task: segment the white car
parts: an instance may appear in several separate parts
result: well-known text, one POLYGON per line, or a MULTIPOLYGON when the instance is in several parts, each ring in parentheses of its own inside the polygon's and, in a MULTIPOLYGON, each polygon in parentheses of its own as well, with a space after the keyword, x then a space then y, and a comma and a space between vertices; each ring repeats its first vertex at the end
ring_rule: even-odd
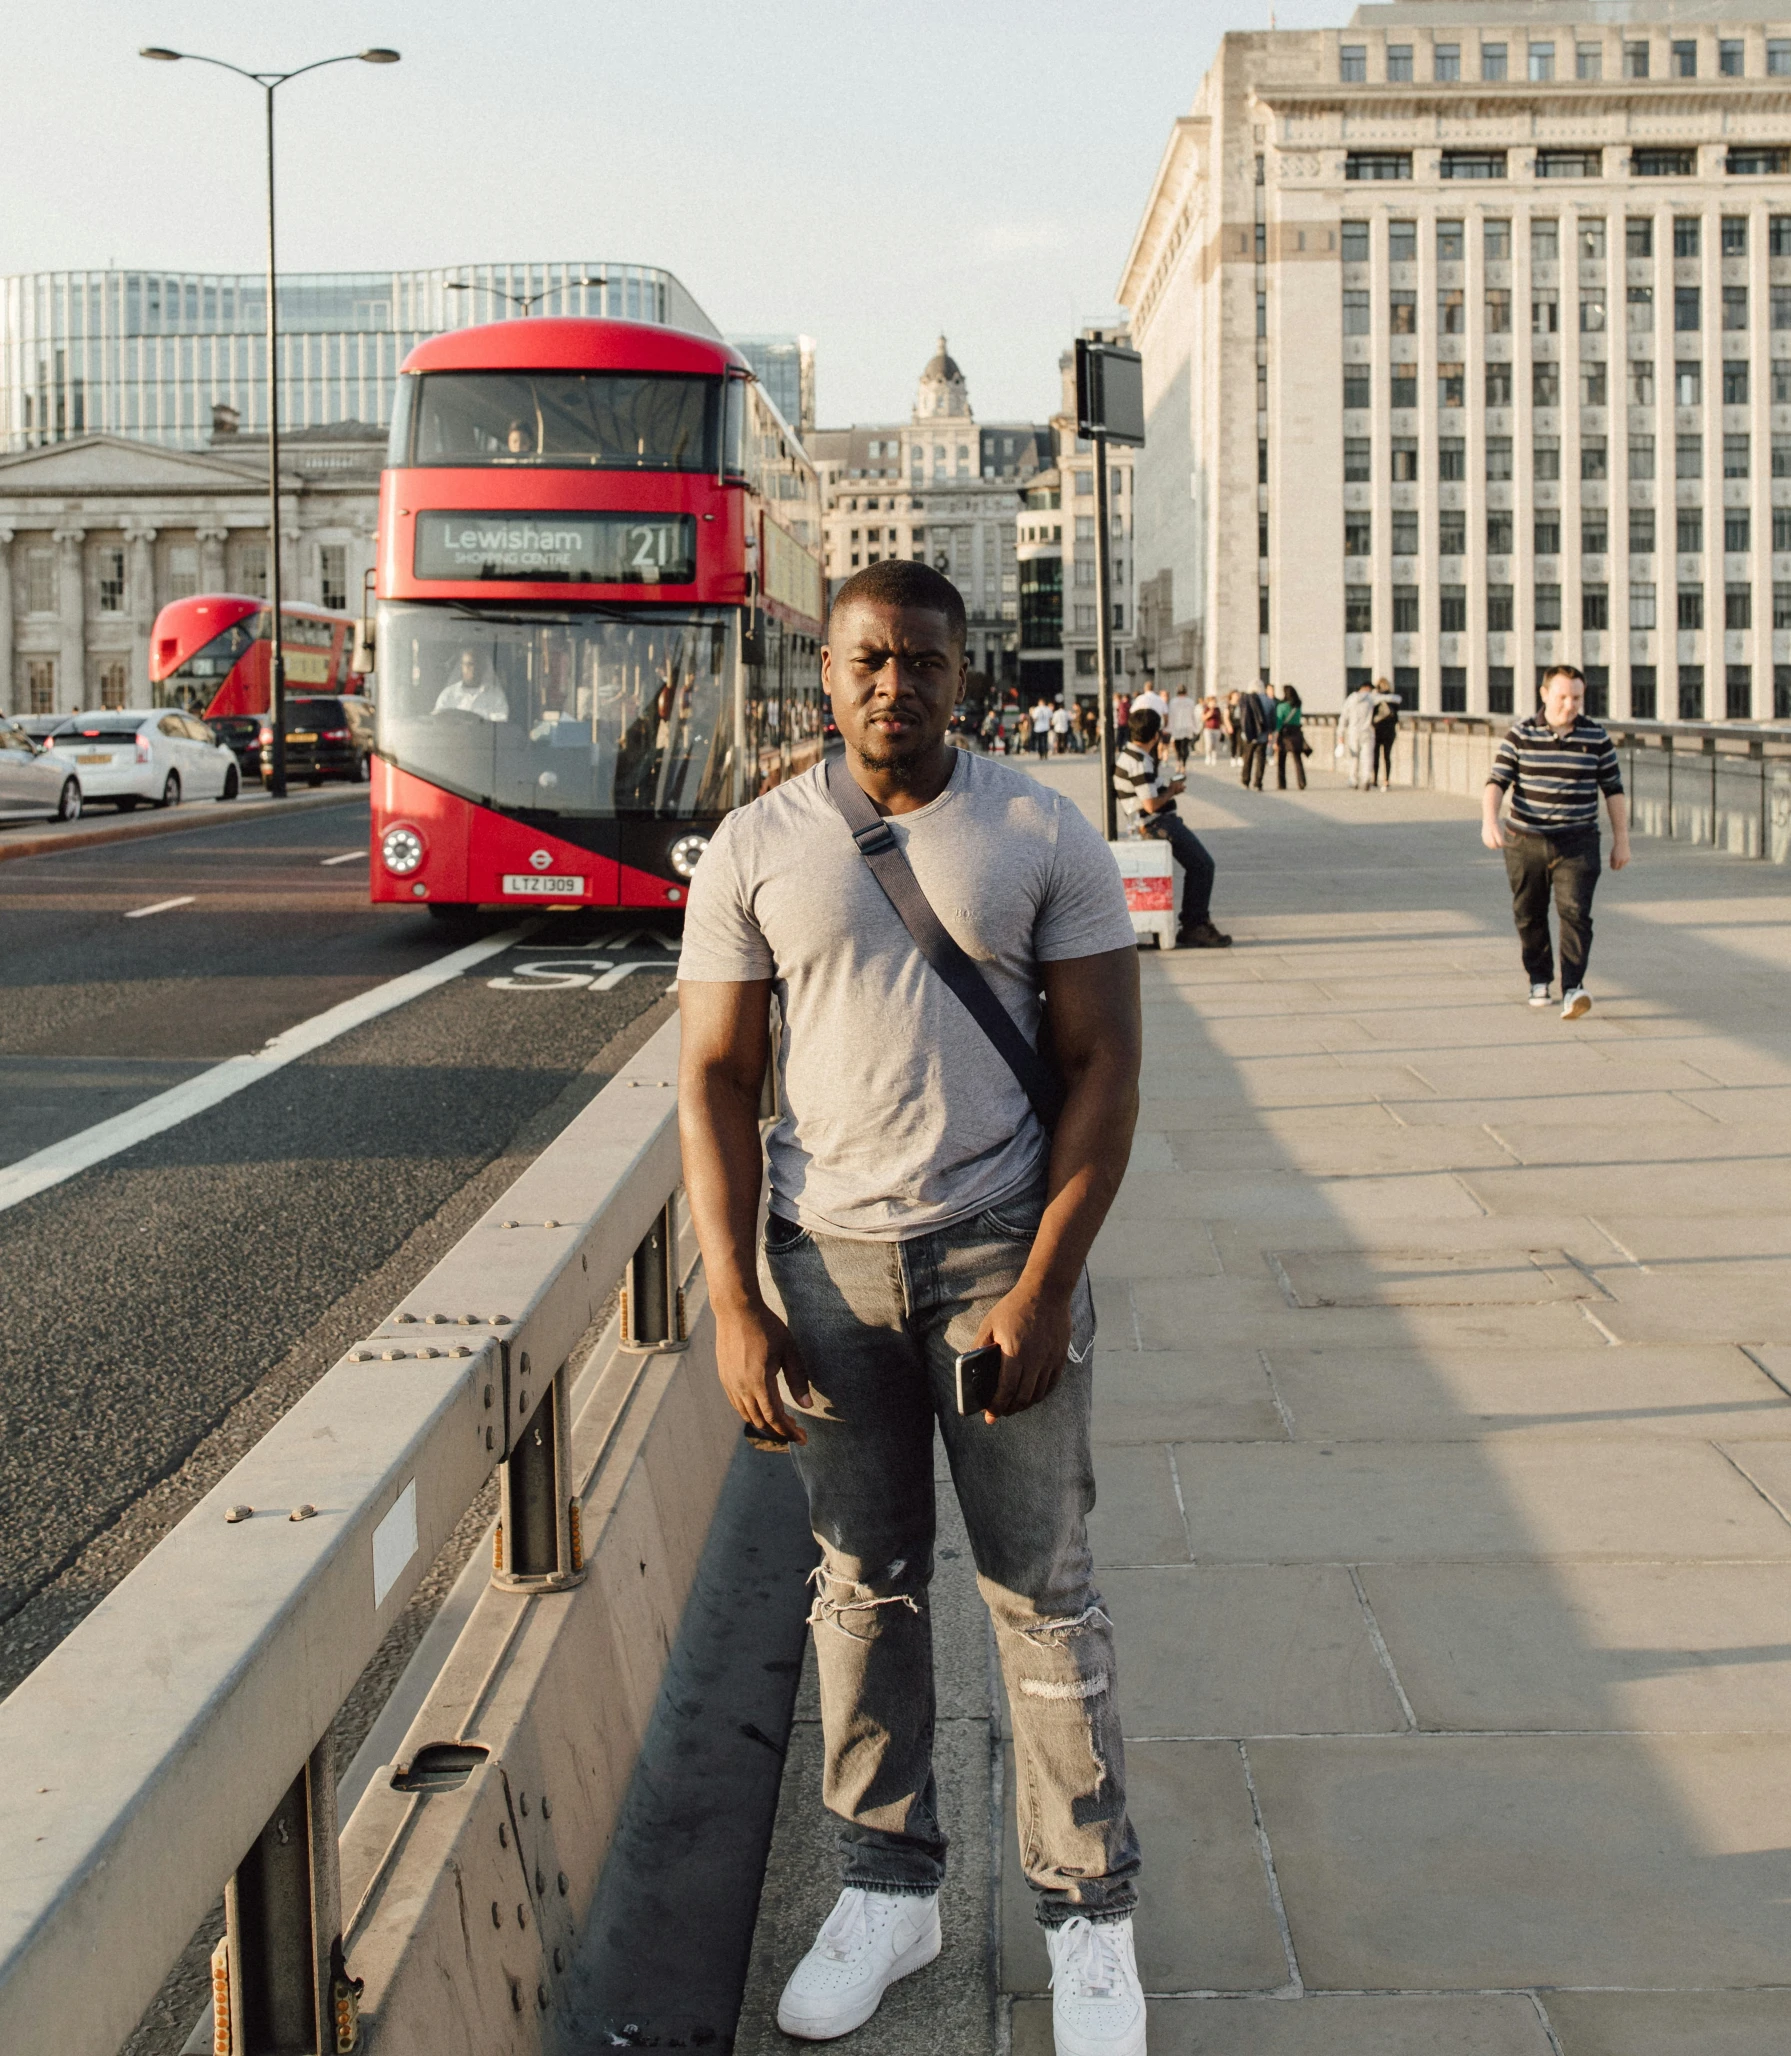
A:
POLYGON ((216 739, 204 721, 179 710, 100 710, 67 717, 47 740, 47 748, 76 772, 86 800, 110 800, 122 813, 146 801, 161 807, 177 805, 185 798, 235 799, 241 783, 235 754, 216 739))
POLYGON ((0 814, 78 820, 83 808, 83 790, 79 775, 68 763, 33 739, 18 722, 0 718, 0 814))

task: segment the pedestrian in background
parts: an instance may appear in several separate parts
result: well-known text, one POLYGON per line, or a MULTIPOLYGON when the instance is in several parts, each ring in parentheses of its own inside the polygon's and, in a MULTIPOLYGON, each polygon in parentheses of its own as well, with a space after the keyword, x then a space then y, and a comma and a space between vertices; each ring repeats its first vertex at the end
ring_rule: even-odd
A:
POLYGON ((1390 790, 1393 777, 1393 751, 1398 732, 1401 703, 1398 696, 1389 689, 1385 678, 1377 679, 1371 708, 1372 764, 1370 783, 1390 790))
POLYGON ((1047 754, 1052 713, 1052 704, 1042 694, 1029 711, 1031 735, 1031 746, 1034 753, 1041 758, 1047 754))
POLYGON ((1131 700, 1129 712, 1148 709, 1157 713, 1160 722, 1166 725, 1168 714, 1168 701, 1157 689, 1152 674, 1146 673, 1143 687, 1131 700))
POLYGON ((1373 747, 1372 714, 1375 696, 1373 686, 1365 679, 1346 698, 1338 719, 1335 756, 1346 768, 1348 785, 1352 789, 1369 790, 1373 781, 1373 747))
POLYGON ((1210 767, 1215 764, 1223 733, 1223 712, 1216 696, 1209 695, 1201 702, 1201 730, 1204 762, 1210 767))
POLYGON ((1060 699, 1052 711, 1050 723, 1052 753, 1056 755, 1065 754, 1068 748, 1071 729, 1071 717, 1067 708, 1060 699))
POLYGON ((1559 925, 1563 1020, 1580 1018, 1593 1004, 1584 984, 1592 937, 1592 901, 1601 868, 1598 799, 1603 793, 1612 827, 1611 868, 1621 870, 1631 861, 1628 812, 1616 750, 1607 730, 1584 714, 1585 678, 1576 667, 1557 664, 1544 675, 1540 711, 1516 723, 1501 744, 1483 794, 1483 844, 1504 856, 1524 965, 1530 980, 1529 1005, 1539 1008, 1550 1004, 1554 959, 1547 913, 1552 893, 1559 925), (1510 794, 1510 829, 1502 827, 1499 810, 1510 794))
POLYGON ((1276 723, 1275 734, 1277 790, 1287 790, 1287 770, 1290 759, 1295 771, 1299 789, 1305 790, 1307 783, 1304 761, 1307 749, 1302 726, 1302 708, 1299 694, 1292 685, 1282 685, 1275 710, 1276 723))
POLYGON ((1192 745, 1201 725, 1201 705, 1189 695, 1187 687, 1179 685, 1170 702, 1168 720, 1168 732, 1180 768, 1185 770, 1192 745))
POLYGON ((1238 700, 1238 717, 1242 738, 1241 783, 1245 789, 1262 790, 1274 725, 1273 703, 1259 685, 1241 691, 1238 700))
POLYGON ((1113 783, 1121 808, 1142 838, 1167 840, 1184 873, 1183 896, 1177 941, 1181 947, 1218 948, 1230 946, 1232 937, 1216 929, 1209 912, 1217 866, 1203 844, 1180 818, 1175 799, 1184 790, 1185 780, 1165 776, 1164 752, 1167 740, 1155 709, 1134 707, 1129 719, 1126 744, 1116 753, 1113 783))

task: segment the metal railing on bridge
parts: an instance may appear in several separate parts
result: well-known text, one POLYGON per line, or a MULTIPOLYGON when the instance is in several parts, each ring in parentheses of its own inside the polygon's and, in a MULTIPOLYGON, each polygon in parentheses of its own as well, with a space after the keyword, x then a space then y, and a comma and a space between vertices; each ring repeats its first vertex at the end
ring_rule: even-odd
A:
MULTIPOLYGON (((529 1621, 549 1607, 546 1634, 609 1597, 596 1587, 574 1590, 627 1512, 628 1602, 638 1608, 655 1522, 682 1524, 666 1541, 658 1604, 673 1628, 734 1438, 717 1414, 711 1332, 699 1303, 690 1356, 676 1253, 676 1024, 668 1022, 374 1332, 350 1350, 0 1706, 0 2049, 114 2056, 223 1890, 227 1932, 213 1961, 213 2046, 223 2056, 351 2051, 380 2016, 363 2018, 355 1930, 345 1945, 330 1725, 428 1568, 496 1469, 501 1481, 491 1594, 503 1615, 500 1651, 452 1732, 431 1740, 368 1794, 360 1871, 353 1879, 364 1920, 417 1920, 423 1890, 394 1890, 391 1871, 420 1801, 402 1795, 464 1785, 492 1765, 493 1746, 469 1739, 529 1621), (606 1360, 603 1432, 575 1451, 572 1385, 579 1343, 622 1281, 619 1349, 606 1360), (629 1479, 642 1470, 652 1426, 621 1432, 630 1404, 678 1416, 662 1438, 657 1516, 629 1479)), ((503 1993, 501 2012, 532 2027, 546 2013, 568 1923, 594 1884, 602 1848, 560 1860, 557 1899, 536 1858, 491 1900, 508 1956, 485 1979, 503 1993)), ((607 1697, 628 1734, 599 1738, 614 1760, 631 1761, 663 1649, 630 1650, 637 1671, 624 1683, 595 1676, 582 1717, 602 1721, 607 1697)), ((516 1870, 531 1798, 504 1771, 495 1843, 516 1870)), ((393 2017, 384 2046, 448 2046, 431 2022, 393 2017)), ((446 2001, 472 2022, 483 1992, 453 1990, 452 1974, 431 1971, 446 2001)), ((604 1804, 570 1804, 581 1833, 607 1839, 604 1804)), ((385 1966, 385 1991, 408 1928, 371 1953, 385 1966)), ((523 2045, 469 2028, 469 2046, 523 2045)))

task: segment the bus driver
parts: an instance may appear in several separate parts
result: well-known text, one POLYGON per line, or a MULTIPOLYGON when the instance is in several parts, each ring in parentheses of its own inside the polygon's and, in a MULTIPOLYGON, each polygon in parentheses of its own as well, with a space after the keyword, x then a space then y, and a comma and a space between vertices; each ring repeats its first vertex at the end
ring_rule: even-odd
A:
POLYGON ((478 652, 468 645, 460 651, 456 670, 438 696, 433 711, 465 711, 500 724, 509 718, 508 702, 502 688, 488 668, 481 678, 478 652))

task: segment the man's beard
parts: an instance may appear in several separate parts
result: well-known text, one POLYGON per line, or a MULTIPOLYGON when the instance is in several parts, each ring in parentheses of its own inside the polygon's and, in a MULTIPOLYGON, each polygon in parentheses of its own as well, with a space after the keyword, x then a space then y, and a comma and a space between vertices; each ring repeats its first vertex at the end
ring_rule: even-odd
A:
POLYGON ((923 742, 913 751, 901 754, 880 754, 874 746, 858 746, 856 753, 867 768, 885 778, 897 791, 911 791, 930 781, 924 773, 925 762, 930 756, 930 748, 923 742))

